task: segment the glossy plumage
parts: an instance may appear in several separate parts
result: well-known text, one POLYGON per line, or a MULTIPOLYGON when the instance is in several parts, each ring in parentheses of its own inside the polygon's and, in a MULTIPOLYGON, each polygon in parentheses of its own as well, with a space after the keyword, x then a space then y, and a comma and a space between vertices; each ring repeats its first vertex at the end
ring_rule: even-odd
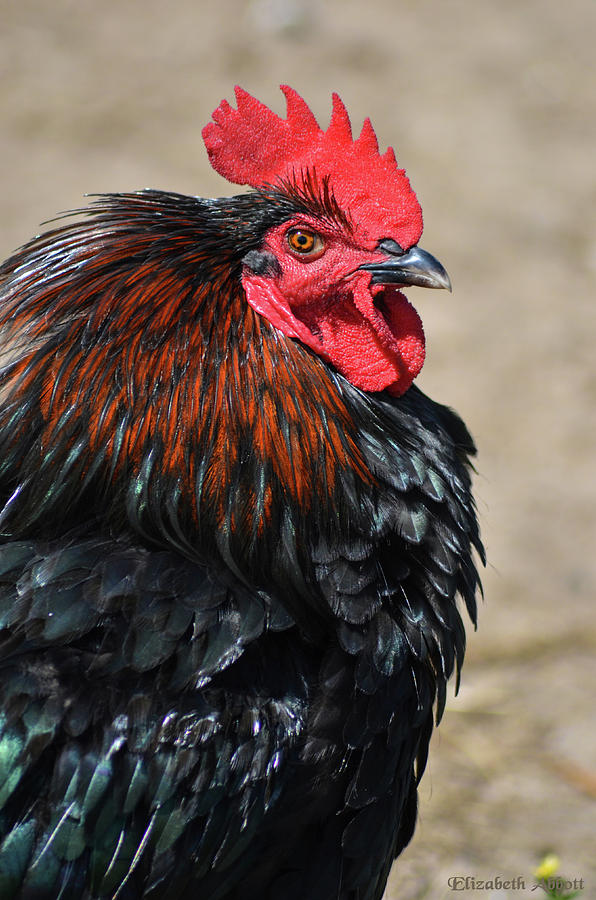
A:
POLYGON ((241 277, 248 254, 260 251, 265 233, 297 213, 342 217, 329 196, 298 184, 210 202, 157 191, 102 197, 78 220, 68 220, 21 250, 0 269, 0 488, 2 497, 0 563, 0 897, 30 900, 110 898, 380 900, 392 861, 411 837, 415 822, 417 782, 424 768, 433 719, 442 714, 447 680, 463 661, 465 633, 455 599, 459 592, 473 620, 478 581, 471 548, 482 554, 467 471, 473 444, 458 416, 412 387, 402 397, 363 392, 296 340, 289 339, 245 302, 241 277))

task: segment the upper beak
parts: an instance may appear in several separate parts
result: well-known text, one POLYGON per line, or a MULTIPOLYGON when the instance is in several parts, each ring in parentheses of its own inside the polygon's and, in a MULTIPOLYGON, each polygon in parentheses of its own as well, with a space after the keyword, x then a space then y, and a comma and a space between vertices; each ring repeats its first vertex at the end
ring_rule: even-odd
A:
POLYGON ((388 260, 360 265, 360 269, 372 272, 371 284, 385 284, 416 285, 430 288, 451 290, 451 281, 446 271, 440 262, 429 253, 416 246, 412 247, 409 251, 393 255, 388 245, 395 243, 391 241, 382 241, 381 248, 390 254, 388 260))

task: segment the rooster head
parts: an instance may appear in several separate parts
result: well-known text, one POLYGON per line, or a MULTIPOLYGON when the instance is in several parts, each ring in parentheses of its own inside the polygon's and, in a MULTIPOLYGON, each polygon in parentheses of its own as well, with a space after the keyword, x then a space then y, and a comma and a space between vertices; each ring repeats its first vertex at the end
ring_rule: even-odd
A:
POLYGON ((292 88, 281 86, 287 100, 287 116, 284 120, 242 89, 236 87, 236 110, 224 99, 202 132, 213 168, 233 183, 250 185, 286 211, 285 218, 265 231, 260 247, 245 255, 242 279, 248 303, 288 337, 300 340, 365 392, 387 390, 395 396, 405 393, 422 367, 425 353, 424 334, 420 318, 399 288, 407 284, 450 289, 448 274, 436 259, 416 245, 422 232, 422 210, 403 170, 398 168, 392 148, 380 155, 376 135, 368 118, 359 137, 354 141, 347 112, 339 96, 333 95, 333 113, 327 130, 322 130, 304 100, 292 88))

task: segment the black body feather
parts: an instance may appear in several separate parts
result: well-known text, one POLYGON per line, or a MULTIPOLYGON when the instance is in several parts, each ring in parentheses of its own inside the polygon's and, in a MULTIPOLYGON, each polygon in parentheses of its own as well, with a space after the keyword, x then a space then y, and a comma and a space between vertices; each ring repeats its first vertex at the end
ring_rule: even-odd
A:
POLYGON ((66 224, 26 246, 0 269, 0 492, 4 506, 0 518, 0 896, 6 900, 145 898, 380 900, 393 859, 412 836, 416 813, 416 786, 424 768, 433 721, 443 713, 446 680, 462 665, 466 634, 455 602, 459 593, 474 621, 477 576, 471 549, 482 555, 467 468, 474 446, 460 418, 413 387, 401 398, 365 394, 253 313, 244 300, 239 276, 245 256, 258 250, 265 230, 313 200, 294 191, 206 201, 153 192, 102 198, 84 221, 66 224))

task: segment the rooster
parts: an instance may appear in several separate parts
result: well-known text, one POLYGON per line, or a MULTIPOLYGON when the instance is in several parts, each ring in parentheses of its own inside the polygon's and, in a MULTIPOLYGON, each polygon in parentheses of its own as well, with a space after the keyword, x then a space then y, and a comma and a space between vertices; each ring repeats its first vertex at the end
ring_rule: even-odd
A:
POLYGON ((204 898, 208 900, 380 900, 393 860, 413 836, 417 792, 433 725, 443 712, 447 679, 461 668, 466 640, 457 595, 474 621, 478 580, 473 549, 483 558, 470 486, 471 439, 460 418, 412 385, 425 359, 420 317, 399 289, 407 284, 448 289, 449 278, 438 260, 420 248, 421 208, 391 149, 381 155, 369 120, 356 140, 340 98, 324 131, 298 93, 283 86, 288 108, 285 120, 238 87, 236 108, 223 101, 202 133, 212 165, 225 179, 254 189, 235 197, 201 199, 153 190, 104 196, 21 249, 0 268, 0 895, 4 900, 204 898))

